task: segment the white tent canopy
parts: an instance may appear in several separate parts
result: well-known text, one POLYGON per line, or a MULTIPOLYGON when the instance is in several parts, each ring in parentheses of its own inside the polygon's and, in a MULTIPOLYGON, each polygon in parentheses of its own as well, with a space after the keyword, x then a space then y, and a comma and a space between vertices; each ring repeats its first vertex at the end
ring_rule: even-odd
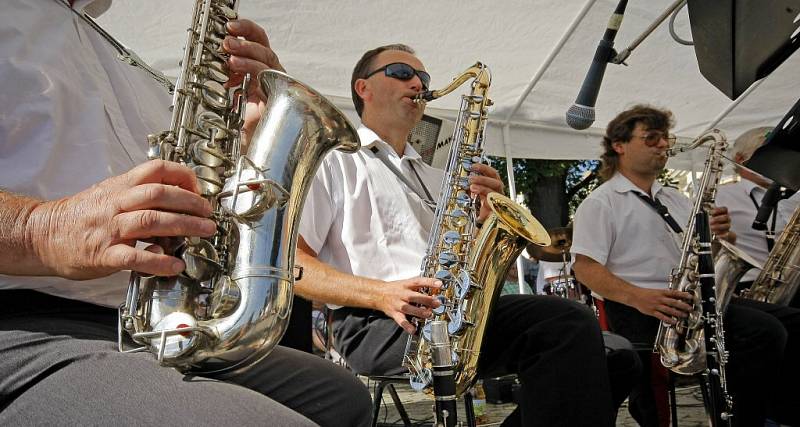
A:
MULTIPOLYGON (((478 59, 490 66, 494 76, 490 92, 495 104, 490 116, 486 149, 490 154, 522 158, 589 159, 599 156, 599 138, 606 123, 618 112, 635 103, 648 103, 673 110, 676 118, 676 133, 682 138, 693 138, 707 128, 732 102, 700 75, 693 48, 674 43, 664 23, 635 50, 625 66, 609 65, 598 100, 596 126, 585 131, 575 131, 565 125, 564 112, 573 102, 617 0, 509 0, 496 2, 456 1, 243 0, 239 9, 241 16, 254 20, 267 29, 273 47, 289 73, 330 98, 354 118, 348 82, 354 64, 364 51, 382 44, 401 42, 413 46, 433 77, 432 88, 440 88, 478 59), (540 77, 526 97, 526 88, 534 76, 540 77), (573 34, 566 36, 571 23, 578 22, 573 34)), ((192 7, 191 0, 119 0, 97 21, 154 67, 175 77, 192 7)), ((800 96, 800 55, 793 55, 745 99, 720 121, 717 126, 732 139, 749 128, 776 124, 800 96)), ((615 44, 619 50, 627 46, 673 1, 669 0, 630 1, 615 44)), ((428 114, 452 119, 460 103, 456 95, 430 103, 428 114)), ((692 38, 685 8, 676 20, 676 32, 685 38, 692 38)), ((691 162, 676 160, 669 166, 686 168, 691 162)), ((704 154, 694 153, 695 162, 704 154)))

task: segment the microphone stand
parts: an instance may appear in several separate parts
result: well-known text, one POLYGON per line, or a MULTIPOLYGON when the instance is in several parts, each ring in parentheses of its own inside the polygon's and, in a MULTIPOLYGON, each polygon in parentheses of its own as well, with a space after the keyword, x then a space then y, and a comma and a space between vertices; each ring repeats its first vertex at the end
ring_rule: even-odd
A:
POLYGON ((658 16, 654 22, 626 48, 621 51, 609 61, 610 63, 626 65, 624 62, 638 46, 640 44, 670 15, 680 9, 686 2, 686 0, 677 0, 672 4, 658 16))

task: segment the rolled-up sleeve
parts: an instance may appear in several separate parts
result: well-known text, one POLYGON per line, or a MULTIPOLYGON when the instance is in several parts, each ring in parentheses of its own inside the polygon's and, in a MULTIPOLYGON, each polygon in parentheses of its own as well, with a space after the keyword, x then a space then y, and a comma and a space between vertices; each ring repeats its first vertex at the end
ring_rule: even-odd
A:
POLYGON ((329 159, 327 157, 322 163, 311 183, 300 220, 299 234, 318 255, 323 247, 334 219, 336 205, 334 201, 337 188, 329 159))
POLYGON ((575 213, 573 224, 573 240, 571 249, 572 255, 579 254, 589 257, 601 264, 606 265, 615 238, 612 213, 610 206, 597 199, 590 198, 583 201, 575 213))

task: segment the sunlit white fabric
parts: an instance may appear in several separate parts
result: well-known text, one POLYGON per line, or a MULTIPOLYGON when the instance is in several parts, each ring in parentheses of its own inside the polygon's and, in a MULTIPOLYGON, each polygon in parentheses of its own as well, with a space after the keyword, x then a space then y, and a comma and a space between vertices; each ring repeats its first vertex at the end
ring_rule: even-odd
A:
MULTIPOLYGON (((123 173, 146 160, 146 135, 168 127, 170 97, 166 90, 141 69, 128 65, 117 59, 117 51, 99 34, 60 2, 32 0, 6 0, 0 15, 0 81, 4 82, 0 94, 0 187, 10 191, 48 200, 60 198, 79 192, 106 178, 123 173)), ((85 282, 76 282, 55 278, 0 276, 0 289, 33 288, 55 295, 111 306, 119 305, 124 299, 128 274, 123 272, 107 278, 85 282)), ((80 10, 93 2, 79 0, 74 7, 80 10)))

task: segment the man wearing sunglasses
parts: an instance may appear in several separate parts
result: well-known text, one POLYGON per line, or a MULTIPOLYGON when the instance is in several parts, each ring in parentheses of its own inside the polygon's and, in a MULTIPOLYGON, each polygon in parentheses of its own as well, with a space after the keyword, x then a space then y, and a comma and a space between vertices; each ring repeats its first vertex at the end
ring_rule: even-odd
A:
MULTIPOLYGON (((691 201, 675 189, 662 186, 657 179, 667 163, 666 151, 675 140, 668 132, 673 125, 671 112, 638 104, 609 121, 603 141, 601 177, 605 181, 582 202, 575 215, 572 251, 575 259, 574 270, 578 279, 603 298, 606 315, 611 329, 627 338, 642 350, 644 373, 631 394, 629 411, 642 426, 664 425, 670 414, 658 414, 651 384, 651 349, 660 322, 675 324, 678 318, 685 318, 692 309, 692 296, 687 293, 668 289, 671 270, 677 266, 682 255, 680 246, 692 207, 691 201)), ((734 425, 763 425, 767 413, 768 391, 777 389, 779 375, 795 375, 790 367, 781 368, 781 360, 796 360, 793 352, 784 354, 787 338, 798 325, 784 326, 762 308, 741 303, 735 299, 729 305, 724 321, 726 347, 730 354, 727 370, 729 386, 733 393, 734 425)), ((730 220, 726 208, 718 207, 712 210, 710 223, 712 231, 718 238, 734 241, 736 236, 730 229, 730 220)), ((794 323, 800 318, 795 312, 794 323)))
MULTIPOLYGON (((431 206, 436 202, 444 172, 427 165, 407 142, 410 132, 422 116, 425 105, 413 102, 414 97, 429 86, 429 74, 411 49, 404 45, 390 45, 367 51, 355 67, 351 81, 353 101, 362 122, 359 132, 363 149, 352 155, 330 154, 323 162, 308 195, 301 223, 297 259, 304 268, 304 277, 296 283, 296 292, 306 297, 344 306, 334 311, 335 346, 353 370, 366 375, 400 374, 406 371, 401 365, 408 334, 415 330, 408 317, 427 318, 440 303, 420 291, 424 288, 439 288, 442 284, 435 279, 418 277, 434 216, 431 206)), ((492 314, 479 364, 483 377, 517 373, 523 387, 521 404, 503 425, 547 425, 592 426, 613 424, 611 395, 601 335, 594 314, 579 304, 559 298, 527 295, 503 295, 492 314), (564 410, 566 404, 581 410, 564 410)), ((483 200, 479 221, 490 213, 484 198, 491 191, 504 191, 496 169, 479 163, 471 169, 478 173, 470 178, 470 191, 483 200)))

